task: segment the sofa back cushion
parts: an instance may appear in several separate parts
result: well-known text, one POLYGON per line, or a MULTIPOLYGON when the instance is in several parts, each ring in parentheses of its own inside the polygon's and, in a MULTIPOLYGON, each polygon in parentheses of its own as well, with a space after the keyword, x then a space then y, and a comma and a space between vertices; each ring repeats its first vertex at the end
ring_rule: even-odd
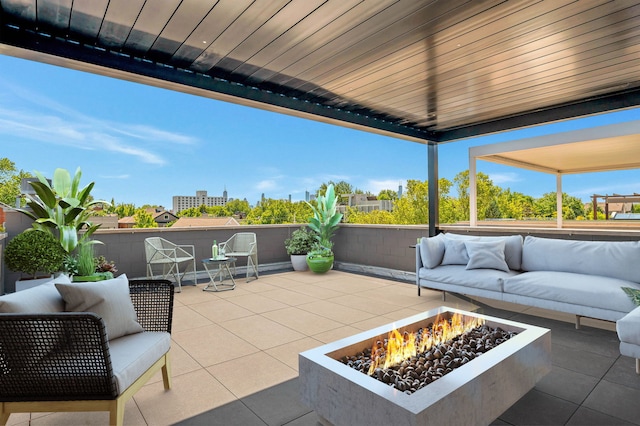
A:
POLYGON ((571 240, 552 239, 527 236, 524 241, 523 250, 522 269, 526 271, 555 271, 577 273, 610 277, 633 282, 640 282, 640 242, 575 241, 571 240))
POLYGON ((505 260, 510 270, 514 270, 517 271, 521 269, 523 240, 522 235, 502 236, 476 236, 448 233, 446 233, 444 237, 450 240, 477 241, 485 241, 489 242, 502 241, 506 242, 504 252, 505 256, 505 260))
POLYGON ((0 313, 52 313, 64 311, 64 301, 55 286, 55 283, 70 283, 69 277, 62 275, 53 279, 49 282, 21 291, 5 295, 0 297, 0 313))

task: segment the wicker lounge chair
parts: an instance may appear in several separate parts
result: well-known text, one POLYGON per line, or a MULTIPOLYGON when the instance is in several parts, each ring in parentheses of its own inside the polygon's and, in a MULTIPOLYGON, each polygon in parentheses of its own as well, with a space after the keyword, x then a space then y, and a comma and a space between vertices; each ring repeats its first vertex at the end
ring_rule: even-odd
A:
POLYGON ((142 331, 109 340, 108 335, 113 332, 101 317, 92 312, 54 312, 62 302, 55 300, 56 287, 52 283, 9 295, 0 297, 0 312, 13 312, 0 314, 0 424, 6 424, 11 413, 24 412, 87 411, 109 411, 111 424, 122 425, 125 404, 157 371, 162 371, 165 390, 171 387, 168 353, 170 341, 174 292, 173 284, 165 280, 138 280, 129 282, 129 294, 142 331), (15 313, 16 309, 33 304, 16 299, 25 297, 43 307, 44 313, 15 313))

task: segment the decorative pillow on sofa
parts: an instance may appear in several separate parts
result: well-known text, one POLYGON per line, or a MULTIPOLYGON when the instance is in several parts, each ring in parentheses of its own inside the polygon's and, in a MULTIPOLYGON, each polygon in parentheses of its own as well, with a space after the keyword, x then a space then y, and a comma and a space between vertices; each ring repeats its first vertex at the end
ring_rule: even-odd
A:
POLYGON ((440 265, 445 251, 444 234, 441 233, 436 236, 427 238, 428 237, 423 237, 420 242, 420 252, 423 265, 428 269, 432 269, 440 265))
POLYGON ((445 234, 446 238, 451 239, 470 241, 505 241, 505 259, 508 265, 511 270, 522 270, 523 237, 521 235, 501 236, 477 236, 461 234, 457 234, 449 232, 445 234))
POLYGON ((70 312, 93 312, 102 317, 105 323, 109 341, 125 335, 142 332, 143 328, 137 321, 137 316, 130 298, 128 280, 124 273, 115 279, 86 283, 55 284, 65 302, 65 311, 70 312))
POLYGON ((493 269, 509 272, 509 267, 506 262, 505 257, 505 241, 495 240, 497 241, 464 241, 464 244, 469 257, 469 261, 466 267, 467 270, 472 269, 493 269))
POLYGON ((465 265, 469 262, 469 257, 463 240, 445 238, 444 243, 445 247, 444 254, 441 264, 444 265, 465 265))

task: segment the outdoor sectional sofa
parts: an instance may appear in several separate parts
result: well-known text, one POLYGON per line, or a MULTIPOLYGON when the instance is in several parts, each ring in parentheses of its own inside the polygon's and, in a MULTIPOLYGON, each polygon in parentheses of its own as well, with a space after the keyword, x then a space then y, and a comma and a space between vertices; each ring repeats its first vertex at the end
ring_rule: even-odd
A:
POLYGON ((580 317, 587 317, 616 322, 622 354, 636 358, 636 370, 640 375, 640 310, 621 288, 626 287, 640 289, 640 242, 578 241, 515 235, 511 236, 474 236, 445 233, 429 238, 422 238, 416 249, 416 280, 419 295, 422 287, 521 304, 569 313, 576 315, 576 327, 580 327, 580 317))
POLYGON ((165 280, 127 280, 126 274, 114 279, 92 283, 72 283, 64 276, 33 288, 0 297, 0 424, 6 424, 12 412, 91 411, 110 411, 110 425, 123 425, 124 404, 158 371, 162 371, 165 390, 170 388, 169 352, 174 292, 174 284, 165 280))

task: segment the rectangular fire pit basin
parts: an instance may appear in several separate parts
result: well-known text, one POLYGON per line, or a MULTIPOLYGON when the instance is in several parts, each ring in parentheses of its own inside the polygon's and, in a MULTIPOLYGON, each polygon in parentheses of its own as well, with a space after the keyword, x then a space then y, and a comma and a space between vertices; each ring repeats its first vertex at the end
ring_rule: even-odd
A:
POLYGON ((441 307, 423 313, 303 352, 299 354, 299 378, 301 389, 301 400, 316 412, 322 422, 335 425, 396 425, 489 424, 534 387, 536 383, 551 370, 551 339, 550 330, 534 326, 445 307, 441 307), (342 357, 356 354, 380 338, 385 338, 392 329, 415 331, 432 323, 439 314, 441 318, 449 318, 456 313, 469 317, 483 318, 486 325, 516 332, 515 336, 410 395, 401 392, 338 361, 342 357))

